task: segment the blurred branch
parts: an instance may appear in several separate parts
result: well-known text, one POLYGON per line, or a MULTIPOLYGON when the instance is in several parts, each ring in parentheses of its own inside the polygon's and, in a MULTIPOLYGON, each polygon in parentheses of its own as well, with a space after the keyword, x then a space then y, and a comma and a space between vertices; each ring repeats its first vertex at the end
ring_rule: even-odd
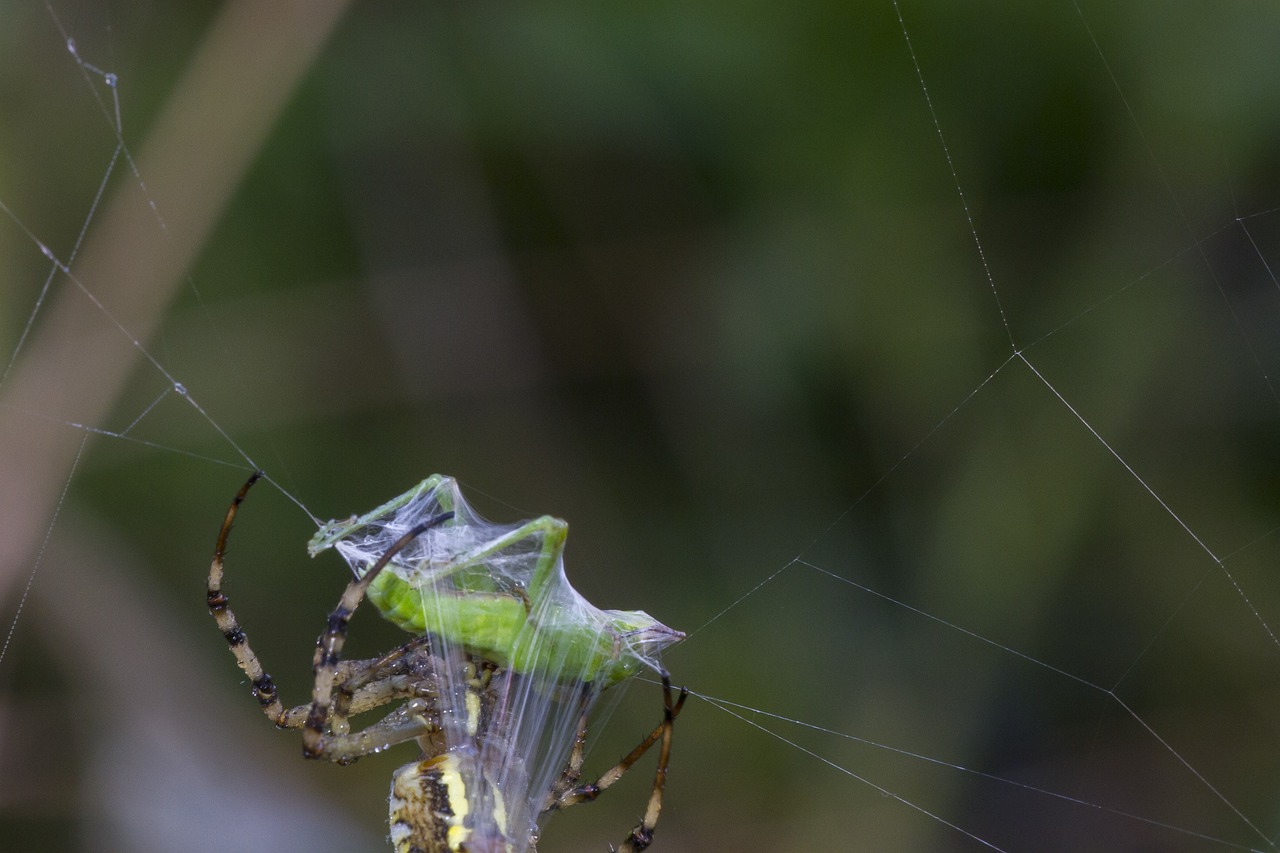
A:
POLYGON ((282 4, 239 0, 224 7, 155 124, 136 161, 147 195, 139 204, 137 180, 122 180, 89 234, 69 281, 46 310, 4 391, 3 404, 13 415, 0 420, 0 471, 5 471, 5 488, 0 494, 0 514, 7 533, 0 541, 0 598, 30 561, 84 436, 73 428, 52 428, 21 415, 54 416, 71 401, 78 421, 96 425, 106 415, 184 275, 196 257, 275 120, 348 5, 345 0, 282 4), (103 309, 136 345, 123 348, 103 309), (154 203, 164 224, 163 240, 155 238, 156 218, 148 203, 154 203), (87 303, 86 288, 102 309, 87 303))

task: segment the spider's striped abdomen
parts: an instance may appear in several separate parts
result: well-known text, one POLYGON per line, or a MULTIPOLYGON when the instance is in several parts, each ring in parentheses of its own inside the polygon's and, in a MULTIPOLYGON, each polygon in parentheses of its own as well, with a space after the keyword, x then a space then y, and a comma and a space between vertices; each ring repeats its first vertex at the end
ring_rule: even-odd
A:
POLYGON ((473 750, 455 750, 403 766, 393 776, 390 799, 390 837, 396 853, 516 853, 523 850, 533 851, 533 841, 527 823, 522 827, 510 826, 510 815, 501 791, 485 773, 482 763, 473 750))

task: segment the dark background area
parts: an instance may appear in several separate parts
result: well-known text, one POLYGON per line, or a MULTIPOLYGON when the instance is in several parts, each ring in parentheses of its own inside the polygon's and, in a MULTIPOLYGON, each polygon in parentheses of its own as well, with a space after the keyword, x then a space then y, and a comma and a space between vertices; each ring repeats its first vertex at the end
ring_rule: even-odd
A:
MULTIPOLYGON (((113 405, 81 457, 54 525, 45 516, 25 557, 2 568, 0 628, 13 630, 0 663, 0 837, 11 850, 385 850, 385 788, 403 753, 339 768, 303 763, 297 737, 269 730, 204 609, 205 571, 223 511, 254 462, 320 520, 367 510, 435 471, 456 475, 483 514, 503 521, 550 512, 572 522, 566 567, 576 588, 600 607, 643 609, 692 635, 665 662, 693 691, 782 716, 742 722, 706 700, 692 700, 678 723, 668 799, 653 850, 980 850, 1152 850, 1268 849, 1280 828, 1276 543, 1280 338, 1280 13, 1273 4, 903 3, 909 47, 892 4, 375 3, 351 7, 280 112, 180 287, 145 351, 187 388, 206 419, 143 357, 113 405)), ((49 269, 32 236, 66 259, 101 182, 116 139, 45 6, 0 2, 0 203, 0 356, 17 353, 49 269)), ((347 579, 339 560, 304 556, 314 523, 283 491, 261 488, 245 506, 228 563, 227 587, 257 648, 290 701, 307 698, 312 642, 347 579)), ((124 142, 137 152, 220 16, 217 4, 55 5, 83 60, 118 75, 124 142)), ((542 850, 602 850, 619 841, 643 809, 649 766, 603 798, 551 820, 542 850)), ((590 764, 602 769, 657 720, 659 690, 641 681, 621 696, 590 764)), ((11 403, 0 383, 0 418, 11 432, 79 431, 75 397, 40 411, 11 403)), ((395 628, 362 611, 352 629, 353 654, 373 654, 399 642, 395 628)), ((138 356, 104 309, 90 310, 86 337, 117 335, 121 359, 138 356)), ((148 245, 182 237, 153 224, 136 238, 148 245)), ((139 187, 122 165, 107 188, 139 187)), ((60 492, 67 466, 47 471, 60 492)))

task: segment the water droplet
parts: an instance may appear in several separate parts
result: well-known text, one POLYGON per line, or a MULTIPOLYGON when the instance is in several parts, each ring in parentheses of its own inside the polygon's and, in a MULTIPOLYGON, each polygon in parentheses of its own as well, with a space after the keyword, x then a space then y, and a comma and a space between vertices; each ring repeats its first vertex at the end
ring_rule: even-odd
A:
POLYGON ((115 73, 108 73, 104 75, 104 81, 107 86, 111 88, 116 88, 119 79, 115 73))
POLYGON ((187 396, 187 391, 186 386, 179 382, 175 382, 173 387, 175 392, 183 396, 187 396))
POLYGON ((69 37, 66 41, 66 46, 68 50, 73 56, 77 54, 77 49, 76 44, 74 38, 69 37))

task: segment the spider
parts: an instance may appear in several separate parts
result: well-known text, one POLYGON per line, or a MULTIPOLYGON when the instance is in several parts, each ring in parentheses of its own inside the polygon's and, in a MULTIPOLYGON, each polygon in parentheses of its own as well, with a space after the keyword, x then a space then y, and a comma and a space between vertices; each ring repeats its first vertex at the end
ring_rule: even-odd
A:
MULTIPOLYGON (((637 853, 650 845, 661 809, 674 723, 687 697, 687 688, 674 695, 668 674, 662 670, 663 719, 635 748, 594 782, 581 782, 589 706, 599 691, 632 672, 567 685, 560 692, 575 695, 580 707, 569 755, 543 799, 527 805, 519 790, 529 788, 519 756, 513 758, 511 697, 533 684, 543 684, 529 667, 454 645, 426 630, 377 658, 347 661, 340 659, 350 619, 372 584, 392 574, 383 570, 419 536, 456 520, 454 510, 431 514, 398 537, 346 588, 318 640, 313 659, 314 683, 310 703, 286 709, 222 591, 226 545, 239 507, 262 472, 255 472, 236 494, 220 527, 208 578, 207 605, 266 717, 281 729, 301 729, 304 757, 346 764, 406 741, 417 740, 422 755, 394 772, 390 800, 390 838, 396 853, 517 853, 535 848, 537 822, 549 812, 596 799, 656 744, 662 743, 646 811, 616 850, 637 853), (353 732, 350 717, 400 701, 378 722, 353 732)), ((499 594, 505 604, 514 599, 531 615, 533 603, 522 588, 499 594)), ((395 500, 366 517, 347 524, 346 529, 400 506, 395 500)), ((639 613, 669 634, 662 644, 684 636, 639 613)), ((563 537, 548 547, 557 566, 563 537)), ((468 508, 455 491, 452 500, 462 514, 468 508)), ((462 590, 457 600, 470 602, 477 594, 462 590)), ((437 477, 424 482, 433 486, 454 481, 437 477)), ((538 572, 546 574, 547 559, 540 559, 538 572)), ((616 620, 618 611, 596 611, 616 620)))

